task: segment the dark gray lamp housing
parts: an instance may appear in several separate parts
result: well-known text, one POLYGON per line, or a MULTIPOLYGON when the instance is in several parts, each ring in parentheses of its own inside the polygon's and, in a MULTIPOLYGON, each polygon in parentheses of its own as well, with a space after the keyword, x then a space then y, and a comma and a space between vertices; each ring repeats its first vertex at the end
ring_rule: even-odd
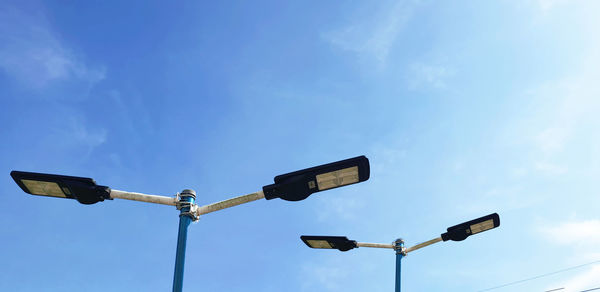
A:
POLYGON ((447 228, 447 232, 441 235, 443 241, 451 240, 456 241, 461 241, 472 235, 492 229, 498 227, 500 224, 499 214, 494 213, 489 215, 485 216, 466 222, 447 228))
POLYGON ((347 237, 341 236, 308 236, 302 235, 301 239, 306 245, 312 248, 329 249, 337 249, 341 251, 347 251, 357 247, 357 242, 353 240, 349 240, 347 237))
POLYGON ((103 186, 98 186, 93 179, 89 178, 68 176, 39 173, 15 171, 11 171, 11 176, 14 180, 24 192, 34 195, 74 199, 83 204, 93 204, 110 198, 110 188, 103 186))
POLYGON ((270 199, 279 198, 290 201, 299 201, 304 199, 313 193, 361 182, 368 180, 370 174, 369 161, 365 156, 360 156, 353 158, 344 160, 293 172, 274 177, 274 184, 268 185, 263 187, 263 191, 266 199, 270 199))

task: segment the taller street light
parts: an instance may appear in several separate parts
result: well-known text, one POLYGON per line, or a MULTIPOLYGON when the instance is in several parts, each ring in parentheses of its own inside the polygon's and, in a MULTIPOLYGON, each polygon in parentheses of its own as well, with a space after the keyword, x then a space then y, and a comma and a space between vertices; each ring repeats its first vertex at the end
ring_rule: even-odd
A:
POLYGON ((342 251, 347 251, 359 247, 382 248, 388 248, 396 251, 395 291, 401 292, 401 259, 410 252, 441 241, 461 241, 472 235, 498 227, 500 223, 499 215, 495 213, 469 221, 447 228, 447 232, 443 233, 438 237, 433 239, 408 248, 404 248, 404 240, 398 239, 391 244, 371 243, 365 243, 354 241, 342 236, 301 236, 301 240, 308 246, 312 248, 325 249, 336 249, 342 251))
POLYGON ((196 204, 196 191, 186 189, 172 197, 159 196, 116 190, 106 186, 97 185, 95 181, 90 178, 17 171, 12 171, 10 175, 24 192, 34 195, 70 199, 74 199, 83 204, 92 204, 106 200, 123 199, 175 206, 180 211, 180 215, 173 286, 173 291, 182 291, 183 278, 187 232, 187 228, 192 221, 197 221, 201 215, 257 200, 264 198, 268 200, 278 198, 290 201, 300 201, 317 192, 357 183, 368 180, 370 173, 369 160, 364 156, 357 157, 276 176, 273 184, 267 185, 257 192, 202 206, 196 204))

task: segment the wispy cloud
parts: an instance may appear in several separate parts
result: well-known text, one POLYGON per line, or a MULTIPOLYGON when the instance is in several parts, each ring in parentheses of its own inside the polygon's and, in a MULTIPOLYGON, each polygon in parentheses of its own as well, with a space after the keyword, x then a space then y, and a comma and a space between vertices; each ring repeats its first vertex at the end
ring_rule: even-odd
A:
POLYGON ((550 154, 558 152, 563 150, 565 144, 569 136, 570 130, 565 126, 556 126, 544 129, 535 137, 536 141, 543 153, 550 154))
POLYGON ((49 24, 41 13, 28 13, 12 8, 0 8, 0 69, 16 80, 24 87, 32 89, 43 89, 52 84, 62 82, 76 82, 79 89, 83 88, 88 90, 92 85, 105 78, 105 70, 101 68, 91 67, 85 64, 82 59, 64 44, 58 35, 51 29, 49 24))
POLYGON ((551 175, 560 175, 564 174, 568 172, 568 170, 566 167, 562 166, 545 161, 540 161, 535 164, 535 169, 540 172, 544 174, 551 175))
MULTIPOLYGON (((550 244, 561 246, 562 252, 568 254, 570 250, 574 250, 574 254, 571 259, 572 264, 593 263, 600 260, 600 254, 596 248, 600 243, 600 220, 596 219, 588 220, 572 220, 556 224, 549 223, 538 227, 538 232, 547 239, 550 244)), ((560 280, 546 287, 549 289, 564 288, 564 292, 574 292, 594 288, 600 286, 600 264, 594 264, 565 280, 560 280)))
POLYGON ((454 72, 445 66, 420 63, 413 63, 410 67, 410 76, 408 79, 408 87, 412 89, 418 89, 423 87, 440 89, 447 88, 446 79, 454 74, 454 72))
MULTIPOLYGON (((572 169, 579 169, 592 166, 594 159, 573 159, 574 157, 586 155, 586 151, 592 151, 600 146, 600 137, 594 133, 600 126, 600 120, 596 117, 600 109, 600 82, 600 68, 596 65, 600 60, 599 48, 600 50, 600 41, 591 41, 585 46, 590 48, 581 58, 581 63, 565 73, 562 77, 537 85, 528 91, 522 98, 532 100, 535 106, 529 113, 529 117, 518 121, 510 130, 514 133, 519 133, 517 140, 522 139, 530 147, 530 162, 529 169, 548 175, 565 175, 572 169), (574 162, 585 163, 588 165, 574 166, 574 162)), ((590 158, 594 156, 587 153, 590 158)))
POLYGON ((590 145, 592 149, 600 145, 600 139, 590 132, 582 131, 582 129, 592 129, 600 126, 600 122, 595 118, 600 108, 600 99, 596 98, 600 95, 600 87, 596 81, 600 76, 600 71, 596 69, 583 71, 579 76, 562 81, 558 84, 545 89, 538 92, 538 98, 550 100, 554 98, 559 97, 554 109, 547 112, 546 122, 533 136, 536 160, 533 168, 545 174, 560 175, 568 172, 569 166, 558 160, 565 155, 574 155, 580 151, 576 150, 582 145, 590 145))
POLYGON ((587 290, 600 287, 600 264, 596 264, 587 269, 583 272, 576 275, 566 280, 547 286, 547 290, 555 289, 560 288, 565 288, 559 292, 572 292, 589 291, 587 290))
POLYGON ((557 225, 549 226, 540 228, 541 233, 545 235, 549 239, 556 243, 565 245, 592 246, 596 246, 600 245, 600 220, 583 220, 581 221, 573 221, 561 223, 557 225))
POLYGON ((364 208, 364 203, 356 198, 348 197, 349 196, 341 197, 336 197, 328 196, 321 199, 322 205, 320 203, 318 210, 316 210, 318 220, 322 222, 330 222, 333 220, 348 220, 355 219, 360 209, 364 208))
POLYGON ((390 4, 385 3, 379 6, 379 10, 368 17, 355 22, 351 23, 344 27, 323 33, 322 37, 329 42, 340 49, 349 51, 375 58, 381 64, 385 63, 392 48, 399 34, 405 26, 406 22, 411 18, 414 8, 418 1, 401 1, 390 4))
POLYGON ((49 132, 46 137, 48 144, 53 144, 59 149, 64 149, 72 152, 76 152, 85 159, 89 156, 94 149, 107 141, 107 132, 104 128, 92 129, 86 125, 85 119, 81 117, 69 117, 55 125, 54 130, 49 132))
POLYGON ((303 266, 302 273, 305 274, 302 289, 304 291, 341 291, 343 286, 348 281, 350 269, 345 268, 341 268, 340 259, 336 260, 332 260, 318 263, 308 263, 303 266))
POLYGON ((568 0, 537 0, 537 5, 541 12, 546 13, 550 12, 551 10, 555 9, 561 5, 565 4, 569 2, 568 0))

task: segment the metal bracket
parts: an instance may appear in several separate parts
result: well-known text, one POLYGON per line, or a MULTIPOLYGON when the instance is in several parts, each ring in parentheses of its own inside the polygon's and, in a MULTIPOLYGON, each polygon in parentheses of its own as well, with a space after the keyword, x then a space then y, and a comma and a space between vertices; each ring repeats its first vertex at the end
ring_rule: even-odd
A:
MULTIPOLYGON (((200 217, 198 216, 197 215, 195 211, 193 211, 189 210, 191 211, 182 212, 181 211, 180 216, 188 216, 193 220, 191 221, 196 222, 198 221, 200 217)), ((193 205, 192 208, 195 207, 197 208, 197 205, 193 205)))
POLYGON ((405 246, 404 248, 404 243, 403 239, 399 239, 401 238, 397 239, 392 243, 394 246, 394 250, 395 250, 397 254, 401 254, 404 256, 408 255, 407 254, 405 246))
POLYGON ((175 205, 177 210, 180 210, 181 208, 180 203, 179 205, 180 201, 180 194, 178 191, 175 195, 175 198, 174 199, 176 203, 176 205, 175 205))
POLYGON ((180 213, 180 215, 186 215, 188 216, 195 222, 199 221, 200 216, 199 216, 197 211, 198 209, 198 205, 194 204, 193 203, 190 207, 189 211, 187 212, 180 213))
POLYGON ((178 192, 175 197, 176 201, 176 208, 177 210, 181 210, 185 208, 188 210, 186 211, 181 211, 180 216, 187 216, 189 217, 195 222, 199 220, 199 216, 197 214, 198 206, 194 203, 183 201, 181 199, 182 196, 178 192))
POLYGON ((185 208, 188 210, 186 211, 181 211, 180 216, 188 216, 195 222, 199 220, 199 216, 197 214, 198 205, 188 202, 184 202, 178 201, 177 204, 177 209, 180 210, 185 208))

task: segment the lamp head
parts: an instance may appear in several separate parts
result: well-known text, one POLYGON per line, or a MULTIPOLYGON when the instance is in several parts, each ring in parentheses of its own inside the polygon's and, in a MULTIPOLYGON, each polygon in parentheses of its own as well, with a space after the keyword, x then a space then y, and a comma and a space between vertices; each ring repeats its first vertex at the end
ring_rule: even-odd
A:
POLYGON ((447 232, 441 235, 443 241, 451 240, 454 241, 461 241, 472 235, 492 229, 498 227, 500 224, 499 214, 494 213, 489 215, 485 216, 466 222, 447 228, 447 232))
POLYGON ((301 239, 307 246, 312 248, 327 249, 337 249, 341 251, 347 251, 357 247, 357 242, 352 240, 347 239, 347 237, 339 236, 308 236, 302 235, 301 239))
POLYGON ((14 180, 24 192, 34 195, 74 199, 83 204, 93 204, 110 198, 110 188, 103 186, 98 186, 93 179, 89 178, 68 176, 30 172, 12 171, 11 176, 14 180))
POLYGON ((290 201, 299 201, 305 199, 313 193, 335 188, 365 181, 369 179, 370 171, 368 159, 364 156, 358 156, 358 157, 318 166, 276 176, 273 184, 262 187, 266 199, 270 199, 279 198, 290 201))

